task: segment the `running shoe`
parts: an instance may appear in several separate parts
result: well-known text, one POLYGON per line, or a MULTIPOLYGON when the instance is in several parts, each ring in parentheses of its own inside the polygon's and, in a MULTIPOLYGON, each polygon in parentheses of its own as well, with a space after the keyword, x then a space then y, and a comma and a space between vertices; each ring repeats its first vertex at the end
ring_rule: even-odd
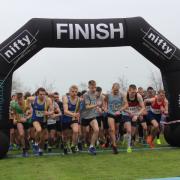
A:
POLYGON ((93 155, 96 155, 96 151, 95 147, 90 147, 89 149, 89 153, 93 155))

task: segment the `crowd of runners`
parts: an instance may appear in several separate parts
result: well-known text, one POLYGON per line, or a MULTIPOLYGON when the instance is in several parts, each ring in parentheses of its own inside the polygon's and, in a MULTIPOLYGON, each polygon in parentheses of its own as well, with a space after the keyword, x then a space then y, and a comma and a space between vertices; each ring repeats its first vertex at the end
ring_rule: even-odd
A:
POLYGON ((96 155, 96 148, 112 148, 113 154, 118 154, 118 149, 122 147, 119 145, 124 143, 127 148, 127 152, 131 153, 137 141, 142 144, 147 145, 151 148, 153 148, 155 139, 157 144, 161 144, 160 137, 160 133, 163 132, 163 123, 166 119, 168 115, 168 102, 165 96, 165 91, 160 89, 157 93, 152 87, 148 87, 145 91, 141 87, 137 88, 134 84, 129 85, 129 87, 126 93, 121 92, 121 88, 118 83, 114 83, 110 92, 106 94, 102 93, 102 88, 97 86, 95 80, 90 80, 88 83, 88 89, 81 92, 78 91, 78 86, 73 85, 69 88, 69 92, 60 98, 59 92, 49 93, 42 87, 38 89, 34 94, 19 92, 13 95, 10 105, 10 114, 9 118, 10 124, 10 150, 16 147, 22 149, 22 156, 27 157, 31 150, 37 155, 41 156, 45 150, 51 153, 55 149, 62 149, 64 154, 73 153, 77 153, 78 151, 87 150, 91 155, 96 155))

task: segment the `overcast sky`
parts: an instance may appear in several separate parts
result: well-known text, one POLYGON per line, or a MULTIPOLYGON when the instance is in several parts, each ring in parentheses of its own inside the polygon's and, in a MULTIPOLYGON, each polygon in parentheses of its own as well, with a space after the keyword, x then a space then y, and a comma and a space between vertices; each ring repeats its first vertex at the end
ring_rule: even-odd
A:
MULTIPOLYGON (((134 83, 138 86, 148 87, 150 72, 158 69, 154 66, 140 54, 130 47, 117 47, 115 48, 68 49, 55 48, 51 49, 47 48, 42 50, 15 72, 16 76, 23 82, 25 86, 33 90, 36 87, 41 85, 44 80, 50 83, 53 83, 56 88, 61 94, 65 93, 71 84, 79 84, 82 82, 88 82, 88 80, 93 79, 97 81, 98 85, 102 87, 105 91, 110 89, 113 82, 117 81, 118 77, 125 76, 129 83, 134 83)), ((141 16, 157 30, 178 47, 180 47, 180 10, 180 0, 152 0, 150 1, 140 0, 61 0, 7 0, 5 1, 1 1, 0 10, 0 21, 1 25, 0 42, 2 42, 6 39, 22 26, 30 19, 35 17, 40 18, 111 18, 119 18, 141 16)))

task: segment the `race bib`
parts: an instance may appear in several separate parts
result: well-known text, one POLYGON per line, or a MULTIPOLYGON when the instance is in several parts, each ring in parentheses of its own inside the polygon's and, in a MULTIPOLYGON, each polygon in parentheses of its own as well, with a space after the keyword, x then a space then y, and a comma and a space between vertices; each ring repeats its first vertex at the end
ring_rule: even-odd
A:
POLYGON ((161 114, 161 110, 159 109, 152 109, 151 107, 151 111, 155 114, 161 114))
POLYGON ((40 111, 36 110, 35 113, 37 117, 44 117, 44 111, 40 111))
POLYGON ((138 112, 139 111, 139 107, 137 106, 133 106, 135 107, 129 107, 128 110, 132 113, 134 114, 138 112))

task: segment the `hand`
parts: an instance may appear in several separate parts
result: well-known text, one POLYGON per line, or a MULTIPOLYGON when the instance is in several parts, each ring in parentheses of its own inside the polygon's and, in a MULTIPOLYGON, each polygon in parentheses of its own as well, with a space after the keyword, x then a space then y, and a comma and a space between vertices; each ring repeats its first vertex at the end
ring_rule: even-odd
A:
POLYGON ((24 118, 24 117, 20 119, 21 120, 19 121, 23 123, 27 121, 27 118, 24 118))
POLYGON ((73 113, 73 120, 78 120, 80 118, 80 114, 78 113, 73 113))
POLYGON ((168 116, 166 115, 168 115, 168 111, 164 111, 164 115, 168 116))
POLYGON ((115 114, 115 116, 118 116, 122 113, 120 111, 116 111, 115 114))
POLYGON ((49 112, 48 111, 44 111, 44 115, 47 116, 49 115, 49 112))
POLYGON ((135 122, 137 121, 138 117, 139 116, 135 115, 132 117, 132 121, 135 122))
POLYGON ((96 107, 96 110, 98 113, 102 113, 102 111, 100 107, 96 107))

